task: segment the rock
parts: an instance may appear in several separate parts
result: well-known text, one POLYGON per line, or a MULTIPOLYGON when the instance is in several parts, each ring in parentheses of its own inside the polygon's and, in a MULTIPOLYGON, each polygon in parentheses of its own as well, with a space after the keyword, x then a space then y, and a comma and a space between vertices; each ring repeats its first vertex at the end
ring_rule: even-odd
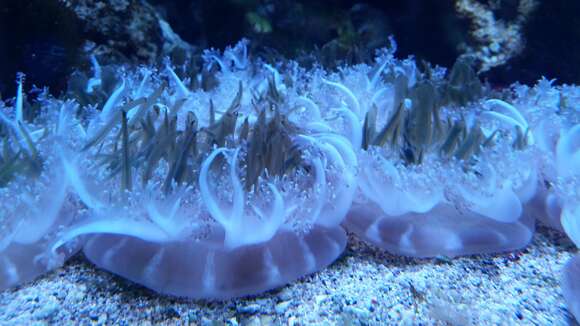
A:
POLYGON ((296 326, 300 324, 298 318, 294 316, 290 317, 287 321, 287 325, 290 326, 296 326))
POLYGON ((275 309, 276 313, 281 314, 285 313, 290 306, 291 305, 291 301, 284 301, 277 304, 276 303, 275 309))
POLYGON ((249 304, 249 305, 237 307, 237 312, 243 314, 248 314, 252 315, 258 313, 260 310, 260 305, 256 304, 249 304))
POLYGON ((286 287, 280 291, 277 296, 281 301, 285 301, 289 300, 293 297, 293 293, 291 289, 288 287, 286 287))
POLYGON ((249 318, 244 320, 243 320, 241 324, 244 326, 261 326, 262 324, 260 318, 257 316, 253 316, 249 318))
POLYGON ((118 0, 110 1, 88 0, 59 0, 75 14, 80 21, 85 34, 96 44, 98 53, 107 56, 116 56, 116 53, 121 53, 126 57, 138 62, 153 63, 168 55, 176 48, 188 49, 192 48, 174 33, 168 23, 163 20, 154 7, 145 1, 135 0, 118 0), (99 44, 101 39, 106 41, 99 44))
POLYGON ((371 317, 371 313, 367 310, 352 306, 346 306, 343 311, 362 321, 367 320, 371 317))
POLYGON ((315 302, 317 306, 319 305, 327 299, 328 299, 328 296, 326 295, 317 295, 315 298, 315 302))
POLYGON ((107 313, 103 313, 99 315, 97 322, 99 325, 103 325, 107 322, 108 318, 108 317, 107 313))
POLYGON ((55 314, 60 308, 60 304, 57 298, 53 296, 50 296, 40 302, 41 304, 40 308, 34 312, 34 318, 39 319, 45 319, 49 318, 55 314))

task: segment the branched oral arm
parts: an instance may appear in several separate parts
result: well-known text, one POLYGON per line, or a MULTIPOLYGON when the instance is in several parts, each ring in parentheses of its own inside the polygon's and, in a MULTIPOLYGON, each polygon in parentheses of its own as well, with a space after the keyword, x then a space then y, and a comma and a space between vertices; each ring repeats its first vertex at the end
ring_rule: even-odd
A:
POLYGON ((339 108, 334 111, 343 117, 346 122, 348 130, 348 138, 354 148, 361 148, 363 136, 362 131, 362 126, 357 115, 351 111, 345 108, 339 108))
POLYGON ((565 132, 562 132, 561 136, 556 146, 556 161, 558 173, 560 177, 567 177, 580 174, 580 125, 579 123, 565 132))
POLYGON ((255 205, 251 205, 253 210, 260 218, 260 222, 262 222, 261 229, 255 230, 251 230, 248 228, 244 231, 249 232, 258 232, 262 234, 262 238, 267 240, 272 238, 278 230, 281 225, 285 222, 286 210, 283 197, 275 185, 271 183, 268 183, 268 186, 272 192, 274 199, 271 210, 268 215, 268 213, 264 213, 260 208, 255 205))
POLYGON ((109 98, 105 103, 99 115, 102 121, 109 121, 116 113, 115 109, 119 100, 120 100, 121 96, 125 90, 126 82, 125 78, 123 78, 120 86, 113 92, 109 98))
MULTIPOLYGON (((324 199, 327 198, 326 175, 321 159, 317 157, 313 158, 310 158, 311 163, 313 164, 315 176, 315 181, 312 189, 318 190, 316 204, 315 208, 312 215, 314 219, 318 219, 320 215, 324 205, 324 199)), ((296 141, 304 146, 311 146, 318 147, 318 142, 313 136, 297 135, 296 141)))
POLYGON ((355 115, 360 116, 361 112, 360 104, 358 100, 351 90, 342 84, 337 82, 333 82, 323 78, 322 81, 326 84, 336 89, 340 93, 344 95, 348 99, 347 106, 355 115))
POLYGON ((199 177, 199 181, 200 193, 204 202, 204 203, 212 217, 225 228, 226 228, 231 224, 230 220, 231 216, 230 216, 225 212, 223 212, 214 195, 213 196, 213 191, 209 186, 208 176, 211 165, 218 155, 222 154, 225 155, 227 149, 223 148, 219 148, 214 150, 202 164, 199 177))
POLYGON ((305 114, 308 118, 312 120, 317 121, 321 120, 321 113, 319 107, 315 102, 308 98, 304 96, 300 96, 296 101, 296 104, 297 108, 302 107, 306 108, 306 114, 305 114))
POLYGON ((87 188, 80 175, 75 163, 68 158, 64 150, 60 146, 57 150, 62 163, 67 180, 68 180, 78 196, 85 205, 90 208, 97 211, 102 210, 105 206, 99 199, 95 198, 87 188))
POLYGON ((23 195, 23 200, 27 205, 29 207, 32 219, 27 221, 26 226, 19 228, 15 237, 15 242, 23 244, 33 244, 37 242, 49 232, 59 217, 63 205, 66 199, 66 191, 68 187, 68 181, 66 178, 62 178, 58 184, 46 190, 50 195, 50 199, 46 206, 37 207, 38 201, 26 194, 23 195))

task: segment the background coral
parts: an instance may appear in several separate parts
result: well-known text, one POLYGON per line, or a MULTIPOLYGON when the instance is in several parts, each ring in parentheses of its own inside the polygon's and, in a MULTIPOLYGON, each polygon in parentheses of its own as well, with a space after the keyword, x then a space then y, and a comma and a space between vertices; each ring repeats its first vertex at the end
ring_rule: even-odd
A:
POLYGON ((495 67, 500 66, 505 64, 514 57, 519 55, 525 46, 525 39, 523 27, 529 18, 538 7, 538 1, 534 0, 525 0, 517 1, 517 7, 507 1, 498 1, 494 0, 488 1, 485 4, 480 1, 472 0, 457 0, 456 5, 457 12, 470 18, 472 27, 473 45, 467 45, 465 51, 465 55, 474 56, 479 62, 481 73, 487 71, 495 67), (507 15, 499 16, 503 12, 509 12, 514 11, 511 18, 507 15))

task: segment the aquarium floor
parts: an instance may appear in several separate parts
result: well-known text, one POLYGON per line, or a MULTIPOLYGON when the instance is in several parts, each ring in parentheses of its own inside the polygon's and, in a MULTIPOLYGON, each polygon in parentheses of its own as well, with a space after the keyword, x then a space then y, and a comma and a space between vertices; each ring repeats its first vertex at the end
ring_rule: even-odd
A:
POLYGON ((80 255, 70 261, 63 267, 33 282, 12 290, 0 292, 0 325, 80 324, 85 325, 103 324, 128 325, 132 324, 267 325, 387 325, 393 324, 414 325, 466 325, 470 324, 537 325, 566 325, 574 323, 566 309, 559 285, 560 270, 575 250, 571 242, 559 233, 540 227, 530 246, 521 252, 499 255, 485 255, 452 259, 409 259, 386 254, 350 237, 346 252, 338 261, 324 271, 303 278, 283 288, 254 297, 223 302, 204 302, 165 297, 94 267, 80 255))

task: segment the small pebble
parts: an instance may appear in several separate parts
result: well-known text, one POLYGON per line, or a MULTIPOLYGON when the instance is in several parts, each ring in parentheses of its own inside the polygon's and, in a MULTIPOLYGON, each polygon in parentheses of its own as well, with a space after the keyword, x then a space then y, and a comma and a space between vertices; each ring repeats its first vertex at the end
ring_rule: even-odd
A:
POLYGON ((284 301, 279 303, 278 303, 275 308, 276 313, 281 314, 283 314, 288 309, 291 304, 291 301, 284 301))
POLYGON ((249 305, 237 307, 237 312, 243 314, 255 314, 259 312, 261 307, 257 304, 249 304, 249 305))
POLYGON ((42 303, 41 307, 37 310, 35 311, 34 316, 37 319, 46 319, 50 317, 57 312, 60 308, 60 304, 58 300, 53 296, 49 296, 49 297, 43 300, 42 303))
POLYGON ((365 320, 369 318, 370 318, 371 315, 369 311, 364 309, 359 308, 354 306, 348 306, 344 308, 344 311, 358 318, 358 319, 365 320))

